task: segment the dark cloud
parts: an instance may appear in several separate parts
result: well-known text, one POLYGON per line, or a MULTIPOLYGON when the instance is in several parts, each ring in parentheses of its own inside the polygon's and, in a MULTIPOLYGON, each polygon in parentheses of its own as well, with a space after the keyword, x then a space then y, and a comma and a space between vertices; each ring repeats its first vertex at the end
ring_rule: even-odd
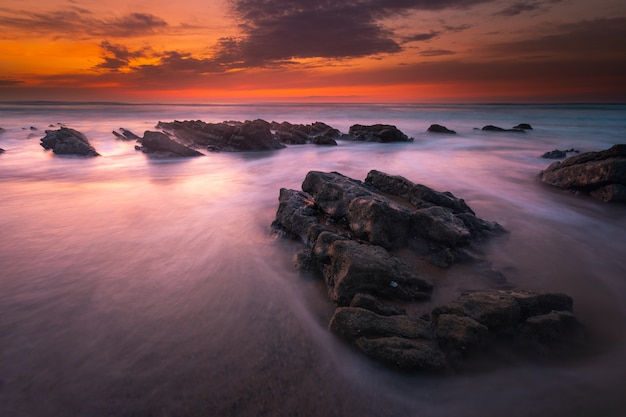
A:
POLYGON ((570 56, 580 57, 590 61, 598 58, 613 57, 622 61, 626 61, 626 16, 610 19, 600 19, 557 25, 550 28, 551 34, 510 42, 496 44, 486 47, 487 51, 499 55, 524 57, 529 56, 547 56, 554 59, 570 56))
POLYGON ((454 51, 439 49, 435 49, 437 50, 430 49, 432 50, 426 50, 419 53, 420 56, 424 56, 428 57, 437 56, 454 55, 455 53, 454 51))
POLYGON ((150 52, 150 48, 144 48, 134 51, 130 51, 126 46, 119 44, 113 44, 108 41, 104 41, 99 45, 102 49, 104 62, 96 65, 94 69, 103 69, 116 71, 125 68, 129 67, 131 60, 144 57, 150 52))
POLYGON ((0 10, 0 28, 4 32, 3 37, 12 36, 11 33, 23 34, 25 29, 31 34, 39 36, 52 36, 56 38, 65 37, 73 38, 98 37, 132 37, 152 34, 165 28, 169 25, 165 20, 148 13, 133 13, 122 16, 105 19, 96 18, 89 10, 77 7, 70 7, 65 9, 57 10, 44 13, 31 11, 6 9, 0 10))
POLYGON ((0 86, 4 87, 15 86, 21 85, 24 84, 24 81, 14 79, 6 78, 0 78, 0 86))
POLYGON ((538 11, 546 11, 549 9, 545 6, 549 3, 558 3, 562 0, 547 0, 545 1, 534 1, 518 2, 494 14, 496 16, 516 16, 525 13, 533 12, 538 11))
POLYGON ((432 31, 428 33, 422 33, 413 35, 405 38, 404 41, 405 43, 412 42, 418 42, 427 41, 436 38, 440 35, 440 32, 434 31, 432 31))
MULTIPOLYGON (((229 60, 245 67, 273 65, 277 62, 306 58, 348 58, 400 52, 402 48, 394 38, 392 31, 382 26, 381 19, 392 17, 414 10, 439 10, 447 8, 462 8, 493 0, 322 0, 313 2, 309 0, 229 0, 231 12, 239 23, 241 37, 237 39, 230 39, 219 46, 217 59, 225 63, 229 60)), ((422 40, 431 34, 418 34, 416 40, 422 40)))
POLYGON ((456 33, 464 31, 472 27, 470 26, 472 25, 465 24, 461 24, 463 25, 455 26, 444 26, 445 30, 449 32, 456 33))

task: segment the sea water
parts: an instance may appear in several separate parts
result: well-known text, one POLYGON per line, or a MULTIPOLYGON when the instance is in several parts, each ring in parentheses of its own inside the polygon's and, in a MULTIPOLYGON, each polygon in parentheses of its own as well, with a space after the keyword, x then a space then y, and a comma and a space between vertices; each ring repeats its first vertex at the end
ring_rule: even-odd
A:
MULTIPOLYGON (((626 206, 609 204, 539 184, 535 176, 552 162, 539 156, 556 148, 595 152, 626 141, 626 106, 614 105, 277 105, 153 105, 38 103, 5 103, 0 105, 0 147, 7 151, 0 156, 0 416, 326 416, 622 416, 626 414, 626 216, 626 206), (487 243, 483 255, 512 287, 568 293, 574 300, 574 312, 601 348, 579 360, 553 364, 504 356, 492 358, 496 366, 444 376, 399 373, 372 362, 333 336, 326 328, 333 309, 319 280, 297 274, 290 261, 300 243, 273 237, 269 228, 276 212, 280 187, 299 189, 307 171, 336 171, 362 181, 373 168, 464 198, 478 216, 502 224, 510 233, 487 243), (346 133, 352 124, 392 123, 415 141, 396 144, 341 142, 335 147, 296 145, 277 151, 252 153, 212 153, 193 159, 155 159, 135 150, 134 143, 116 140, 111 131, 123 127, 141 135, 161 121, 198 120, 213 122, 260 119, 304 123, 322 121, 346 133), (63 157, 44 150, 38 143, 48 129, 57 129, 60 123, 83 132, 101 155, 95 158, 63 157), (509 128, 524 121, 535 128, 525 133, 475 131, 488 123, 509 128), (427 134, 426 129, 435 122, 457 131, 456 135, 427 134)), ((433 304, 450 300, 476 283, 444 272, 433 293, 433 304)))

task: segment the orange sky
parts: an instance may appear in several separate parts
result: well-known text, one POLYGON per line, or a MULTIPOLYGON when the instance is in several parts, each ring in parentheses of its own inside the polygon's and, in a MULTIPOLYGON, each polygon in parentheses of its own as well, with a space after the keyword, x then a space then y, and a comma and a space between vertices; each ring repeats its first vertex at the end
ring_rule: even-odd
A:
POLYGON ((129 102, 207 102, 308 101, 376 102, 626 102, 626 3, 622 0, 496 0, 178 0, 140 0, 3 0, 0 15, 0 100, 120 101, 129 102))

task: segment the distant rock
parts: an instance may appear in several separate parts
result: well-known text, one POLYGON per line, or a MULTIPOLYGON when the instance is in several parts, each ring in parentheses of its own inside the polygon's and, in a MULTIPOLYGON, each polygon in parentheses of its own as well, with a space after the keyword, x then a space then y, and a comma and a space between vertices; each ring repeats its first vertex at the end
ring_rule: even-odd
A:
POLYGON ((263 120, 258 119, 253 121, 239 122, 207 123, 200 121, 189 121, 159 122, 157 127, 171 134, 184 144, 196 148, 204 148, 210 151, 236 152, 241 151, 263 151, 285 148, 271 132, 271 124, 263 120))
POLYGON ((6 130, 4 128, 0 127, 0 134, 4 133, 6 130))
POLYGON ((112 131, 113 135, 118 139, 126 141, 134 140, 136 141, 140 141, 141 137, 128 130, 123 128, 119 128, 120 133, 116 131, 112 131))
POLYGON ((412 142, 413 140, 399 130, 396 126, 384 124, 378 124, 366 126, 365 125, 356 124, 350 127, 348 137, 345 139, 350 139, 355 141, 376 142, 386 143, 395 142, 412 142))
POLYGON ((532 126, 530 124, 526 123, 521 123, 513 127, 513 129, 529 130, 533 130, 532 126))
POLYGON ((455 134, 456 134, 456 131, 448 129, 447 127, 437 124, 432 124, 427 130, 427 132, 434 133, 455 134))
POLYGON ((310 125, 296 124, 292 124, 286 121, 281 123, 275 122, 271 122, 271 129, 275 131, 275 135, 280 142, 286 144, 301 144, 312 143, 318 145, 337 145, 336 140, 343 137, 342 133, 338 130, 322 122, 316 122, 310 125))
POLYGON ((147 154, 152 154, 156 156, 167 157, 190 157, 201 156, 203 154, 195 150, 173 140, 162 132, 146 131, 140 140, 141 146, 136 146, 135 148, 147 154))
POLYGON ((100 156, 90 144, 87 138, 80 132, 70 128, 62 127, 57 130, 45 130, 46 136, 41 139, 41 145, 44 149, 51 150, 56 154, 90 156, 100 156))
POLYGON ((6 151, 4 149, 0 148, 0 154, 4 153, 6 151))
POLYGON ((484 131, 501 132, 510 132, 525 133, 525 130, 521 128, 517 128, 517 127, 511 129, 507 129, 492 125, 488 125, 484 127, 480 130, 484 131))
POLYGON ((540 172, 537 177, 543 183, 578 192, 588 193, 606 202, 626 202, 626 144, 618 144, 607 150, 596 152, 589 152, 570 157, 561 162, 554 162, 545 170, 540 172))
POLYGON ((551 159, 562 159, 567 157, 567 153, 578 153, 580 152, 574 149, 565 150, 561 150, 555 149, 555 150, 547 152, 542 155, 542 158, 551 159))

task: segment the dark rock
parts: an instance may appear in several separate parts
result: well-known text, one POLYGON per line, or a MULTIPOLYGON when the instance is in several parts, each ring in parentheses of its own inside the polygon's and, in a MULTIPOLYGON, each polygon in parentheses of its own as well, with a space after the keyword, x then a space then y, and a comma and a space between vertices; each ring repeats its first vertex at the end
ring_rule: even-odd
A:
POLYGON ((448 129, 447 127, 437 124, 432 124, 427 130, 427 132, 434 133, 455 134, 456 134, 456 131, 448 129))
POLYGON ((435 336, 442 346, 460 352, 466 352, 484 343, 489 332, 486 326, 467 316, 462 316, 455 314, 441 314, 437 316, 435 324, 436 327, 435 336))
POLYGON ((386 198, 379 196, 364 196, 353 198, 349 204, 346 216, 350 229, 358 239, 362 239, 370 243, 381 246, 388 249, 406 246, 409 235, 411 222, 411 211, 386 198))
POLYGON ((588 192, 605 201, 623 201, 623 188, 626 184, 626 144, 620 144, 599 152, 589 152, 570 157, 561 162, 554 162, 545 170, 539 173, 537 178, 543 183, 574 191, 588 192))
POLYGON ((0 148, 0 154, 4 153, 6 151, 4 149, 0 148))
POLYGON ((113 135, 118 139, 126 141, 134 140, 137 141, 141 141, 141 138, 132 132, 128 130, 123 128, 119 128, 120 134, 116 131, 112 131, 113 135))
POLYGON ((481 130, 485 131, 500 132, 512 132, 525 133, 525 130, 520 128, 506 129, 496 126, 490 125, 486 125, 488 126, 484 126, 481 130))
POLYGON ((439 371, 446 367, 447 364, 445 355, 439 347, 436 341, 428 339, 410 339, 394 336, 372 339, 363 337, 356 340, 356 346, 368 356, 391 367, 411 371, 419 370, 426 371, 439 371))
POLYGON ((0 134, 4 133, 6 130, 4 128, 0 127, 0 134))
POLYGON ((552 311, 545 314, 530 317, 522 323, 517 334, 518 340, 526 344, 545 346, 551 346, 556 344, 569 343, 578 340, 583 332, 583 328, 571 311, 552 311))
POLYGON ((319 235, 324 229, 319 222, 318 213, 315 207, 315 203, 310 195, 304 192, 281 188, 279 198, 279 207, 275 219, 272 224, 272 229, 277 232, 288 234, 291 238, 297 238, 309 245, 313 245, 319 235))
POLYGON ((396 315, 386 316, 377 314, 367 309, 351 307, 338 307, 335 312, 329 324, 331 330, 345 339, 349 341, 354 341, 361 337, 373 338, 395 336, 412 339, 425 338, 431 338, 432 332, 430 323, 420 319, 410 317, 406 315, 396 315))
POLYGON ((261 151, 285 148, 270 131, 270 123, 259 119, 254 121, 238 122, 208 123, 200 121, 190 121, 158 122, 157 127, 173 135, 182 142, 190 146, 205 148, 211 151, 225 151, 229 152, 246 151, 261 151))
POLYGON ((533 130, 532 126, 530 124, 526 123, 521 123, 513 127, 513 129, 532 130, 533 130))
POLYGON ((32 131, 36 131, 39 130, 35 127, 34 126, 30 126, 29 130, 30 129, 32 131))
POLYGON ((311 171, 306 176, 302 186, 303 190, 311 195, 315 202, 316 206, 320 208, 325 214, 335 219, 340 219, 346 216, 350 202, 356 197, 365 196, 372 196, 373 192, 360 181, 352 179, 336 172, 326 173, 315 171, 311 171))
POLYGON ((62 127, 57 130, 45 130, 46 136, 41 139, 41 146, 45 149, 50 149, 56 154, 91 156, 100 156, 90 144, 87 138, 80 132, 70 128, 62 127))
POLYGON ((357 293, 371 294, 391 299, 412 300, 421 300, 429 298, 429 294, 433 287, 432 281, 422 277, 410 266, 398 258, 393 256, 383 248, 379 246, 359 243, 344 237, 328 232, 323 232, 319 236, 313 248, 313 254, 320 267, 326 283, 330 299, 338 305, 348 305, 357 293))
POLYGON ((158 156, 171 157, 186 157, 201 156, 203 154, 173 140, 163 133, 152 131, 146 131, 140 142, 141 146, 135 148, 147 154, 153 154, 158 156))
POLYGON ((349 137, 356 141, 375 142, 389 143, 392 142, 412 142, 412 139, 407 136, 396 127, 392 125, 378 124, 368 126, 364 125, 356 124, 349 128, 349 137))
POLYGON ((338 145, 335 139, 331 137, 324 135, 320 135, 312 138, 311 142, 316 145, 318 145, 337 146, 338 145))
POLYGON ((402 308, 386 303, 371 295, 359 293, 355 295, 350 304, 350 307, 366 309, 383 316, 402 315, 406 315, 406 310, 402 308))
POLYGON ((562 159, 566 157, 567 155, 566 151, 555 149, 555 150, 547 152, 542 155, 542 158, 551 159, 562 159))
POLYGON ((436 206, 434 207, 426 208, 415 211, 411 217, 411 231, 418 236, 452 248, 468 244, 471 237, 471 233, 467 228, 462 220, 457 217, 448 209, 436 206))

